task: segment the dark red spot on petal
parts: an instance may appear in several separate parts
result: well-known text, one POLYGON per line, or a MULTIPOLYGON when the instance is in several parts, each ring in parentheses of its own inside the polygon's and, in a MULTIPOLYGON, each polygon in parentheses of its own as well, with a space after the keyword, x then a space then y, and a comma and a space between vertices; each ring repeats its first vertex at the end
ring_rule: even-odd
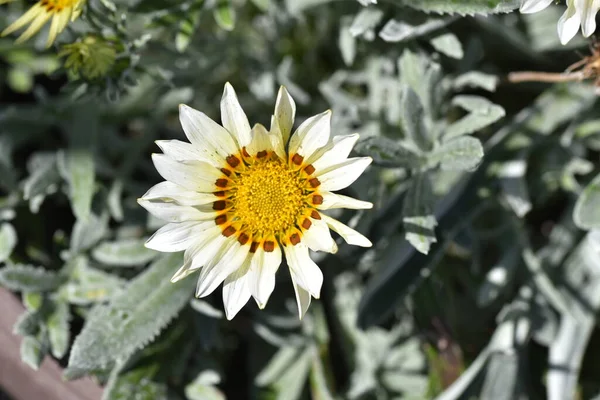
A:
POLYGON ((255 253, 257 248, 259 244, 258 242, 253 242, 251 245, 250 251, 251 253, 255 253))
POLYGON ((223 230, 222 234, 226 237, 230 237, 232 235, 236 232, 236 229, 232 226, 231 225, 229 226, 223 230))
POLYGON ((275 247, 275 243, 272 241, 266 241, 263 243, 263 247, 266 252, 273 252, 275 247))
POLYGON ((250 155, 247 151, 245 147, 242 148, 242 153, 244 157, 250 157, 250 155))
POLYGON ((294 156, 292 158, 292 162, 297 165, 301 165, 303 161, 304 157, 298 154, 294 154, 294 156))
POLYGON ((228 183, 228 180, 226 179, 220 178, 222 179, 217 179, 217 181, 215 183, 216 186, 219 187, 223 188, 227 187, 228 183))
MULTIPOLYGON (((312 210, 311 213, 311 218, 318 220, 322 219, 321 218, 321 217, 318 211, 314 210, 312 210)), ((313 200, 314 202, 314 199, 313 200)))
POLYGON ((311 227, 312 223, 308 218, 305 218, 301 226, 305 229, 309 229, 311 227))
POLYGON ((323 204, 323 197, 320 195, 313 195, 312 199, 312 203, 315 205, 318 205, 323 204))
POLYGON ((227 215, 225 214, 223 214, 216 217, 215 220, 216 225, 221 225, 227 222, 227 215))
POLYGON ((319 186, 320 185, 320 181, 316 178, 313 178, 308 181, 311 186, 311 187, 315 188, 319 186))
POLYGON ((241 161, 234 155, 229 155, 226 159, 227 163, 233 168, 237 167, 240 163, 241 161))
POLYGON ((249 240, 249 236, 245 233, 241 233, 239 237, 238 236, 238 241, 241 245, 245 245, 248 241, 249 240))
POLYGON ((213 210, 223 210, 225 209, 227 205, 225 200, 218 200, 220 201, 215 201, 213 204, 213 210))
POLYGON ((292 244, 293 245, 297 245, 300 241, 300 235, 299 237, 298 233, 295 233, 290 236, 290 241, 292 244))
POLYGON ((226 168, 221 168, 220 170, 224 175, 229 176, 232 174, 232 171, 226 168))
POLYGON ((313 164, 310 164, 304 168, 304 171, 309 175, 313 174, 315 172, 315 168, 311 165, 313 164))
POLYGON ((259 151, 256 156, 258 157, 256 158, 263 158, 267 156, 267 151, 263 150, 264 151, 259 151))
POLYGON ((218 197, 225 197, 225 191, 216 191, 218 192, 213 192, 214 195, 218 197))

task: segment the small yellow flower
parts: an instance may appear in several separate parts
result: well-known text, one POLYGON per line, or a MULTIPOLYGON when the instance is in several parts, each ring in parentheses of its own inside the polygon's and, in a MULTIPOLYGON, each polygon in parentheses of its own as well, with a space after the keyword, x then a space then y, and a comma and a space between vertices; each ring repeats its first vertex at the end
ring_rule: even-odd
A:
POLYGON ((80 75, 88 79, 96 79, 104 76, 110 71, 114 64, 117 56, 116 45, 101 38, 91 35, 89 35, 84 38, 79 40, 75 43, 64 45, 59 53, 59 57, 66 57, 64 64, 65 68, 69 70, 76 76, 80 75))
POLYGON ((24 14, 3 31, 0 36, 5 36, 19 29, 30 23, 28 27, 15 42, 20 43, 26 41, 39 31, 46 22, 52 17, 52 20, 46 46, 49 47, 53 44, 58 34, 62 32, 69 21, 73 21, 80 16, 84 0, 41 0, 33 6, 24 14))

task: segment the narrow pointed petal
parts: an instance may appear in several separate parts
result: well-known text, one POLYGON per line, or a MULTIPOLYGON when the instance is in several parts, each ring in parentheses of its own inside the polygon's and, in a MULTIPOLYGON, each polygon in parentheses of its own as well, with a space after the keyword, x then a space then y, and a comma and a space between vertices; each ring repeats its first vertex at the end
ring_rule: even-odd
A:
POLYGON ((273 151, 273 148, 270 136, 271 136, 264 126, 260 124, 255 124, 252 130, 252 141, 248 145, 246 150, 250 155, 255 156, 258 152, 265 151, 273 151))
POLYGON ((240 268, 249 253, 250 246, 246 245, 241 245, 235 238, 230 238, 230 243, 224 252, 220 253, 216 258, 217 262, 213 261, 202 269, 199 277, 196 292, 196 297, 200 298, 208 295, 214 291, 228 276, 240 268))
POLYGON ((521 5, 520 10, 521 13, 535 13, 540 11, 548 7, 555 0, 524 0, 521 5))
POLYGON ((248 145, 251 141, 250 126, 248 119, 239 102, 235 90, 228 81, 225 86, 220 106, 221 110, 221 116, 223 125, 233 136, 237 141, 240 148, 248 145))
POLYGON ((350 197, 329 192, 322 192, 321 194, 323 198, 323 203, 316 208, 323 210, 344 208, 349 209, 370 209, 373 207, 373 203, 355 199, 350 197))
POLYGON ((287 159, 287 154, 285 148, 287 141, 282 135, 277 121, 273 115, 271 121, 271 129, 269 132, 269 134, 272 146, 276 154, 282 159, 287 159))
POLYGON ((352 158, 339 164, 337 164, 317 174, 317 176, 321 184, 320 188, 325 191, 336 191, 347 187, 355 181, 371 163, 372 159, 369 157, 362 157, 360 158, 352 158))
POLYGON ((220 199, 212 193, 201 193, 183 188, 183 187, 169 181, 163 181, 150 188, 142 197, 143 200, 161 200, 164 202, 175 202, 180 205, 191 206, 198 206, 212 203, 220 199))
POLYGON ((235 316, 243 307, 247 303, 251 296, 249 285, 250 274, 248 273, 250 266, 251 257, 249 254, 241 267, 226 278, 224 282, 222 295, 225 309, 226 317, 229 320, 233 319, 235 316))
POLYGON ((19 44, 26 41, 39 31, 52 15, 51 13, 44 12, 39 14, 32 22, 29 26, 17 39, 15 43, 19 44))
POLYGON ((600 0, 579 0, 580 4, 581 16, 581 23, 582 33, 584 37, 588 37, 592 35, 596 28, 596 15, 600 6, 600 0))
POLYGON ((316 151, 324 146, 329 142, 331 125, 331 110, 327 111, 312 117, 303 122, 290 139, 289 150, 290 155, 298 154, 307 159, 316 151))
POLYGON ((319 220, 311 218, 311 225, 309 229, 303 232, 303 237, 302 239, 311 250, 316 251, 322 251, 334 254, 337 252, 338 248, 332 237, 329 229, 326 223, 321 219, 319 220))
POLYGON ((179 109, 180 113, 180 121, 187 137, 194 146, 204 153, 204 155, 217 163, 222 164, 227 156, 233 154, 237 154, 239 150, 237 143, 228 131, 201 112, 182 104, 179 109))
POLYGON ((358 133, 349 135, 341 135, 335 136, 329 144, 319 151, 315 152, 315 153, 308 162, 312 164, 317 170, 323 170, 346 160, 357 141, 359 137, 358 133))
POLYGON ((163 154, 153 154, 152 159, 157 170, 163 178, 187 189, 200 192, 212 192, 216 190, 215 182, 223 175, 220 171, 210 164, 200 161, 176 161, 163 154))
POLYGON ((310 305, 311 301, 311 294, 299 285, 297 283, 293 275, 292 276, 292 281, 296 297, 299 314, 299 319, 302 319, 306 313, 310 305))
POLYGON ((175 252, 184 251, 194 243, 206 230, 215 224, 211 221, 198 222, 196 221, 188 221, 179 223, 169 223, 163 226, 157 231, 146 241, 145 246, 151 249, 164 252, 175 252))
POLYGON ((260 246, 252 258, 251 264, 252 278, 250 281, 250 287, 251 293, 260 309, 263 309, 266 305, 270 296, 274 290, 276 273, 282 261, 282 254, 280 246, 276 243, 274 251, 270 252, 265 252, 260 246))
MULTIPOLYGON (((155 142, 165 155, 176 161, 204 161, 212 164, 212 159, 205 157, 203 153, 193 145, 189 143, 177 140, 157 140, 155 142)), ((218 164, 220 167, 222 164, 218 164)))
POLYGON ((210 220, 216 218, 216 213, 206 213, 201 211, 196 208, 188 206, 184 206, 174 203, 158 201, 151 201, 142 199, 138 199, 138 203, 154 216, 162 220, 169 222, 176 222, 210 220))
POLYGON ((326 215, 321 214, 322 218, 327 224, 330 228, 339 234, 348 244, 363 247, 371 247, 372 245, 369 239, 360 233, 351 228, 344 224, 326 215))
POLYGON ((5 29, 3 31, 0 36, 5 36, 23 27, 29 23, 37 17, 40 13, 44 13, 45 11, 44 7, 41 6, 40 3, 36 3, 24 14, 5 29))
POLYGON ((320 296, 320 292, 323 281, 323 274, 319 268, 310 257, 308 247, 302 242, 294 246, 292 245, 284 246, 284 251, 290 270, 290 272, 295 282, 310 293, 314 297, 318 299, 320 296))
MULTIPOLYGON (((289 94, 285 87, 281 86, 278 93, 275 108, 274 120, 277 122, 279 132, 282 137, 283 145, 287 144, 291 134, 295 117, 296 107, 294 100, 289 94)), ((273 131, 273 122, 270 129, 273 131)))
POLYGON ((47 42, 46 44, 46 48, 49 48, 54 42, 59 32, 58 30, 60 25, 60 13, 57 14, 54 14, 49 31, 47 42))
POLYGON ((170 281, 174 283, 186 277, 203 266, 204 258, 208 258, 217 253, 223 243, 225 238, 222 236, 220 227, 216 226, 208 228, 200 238, 184 251, 184 264, 172 277, 170 281), (198 262, 194 266, 194 261, 198 262))
POLYGON ((577 33, 579 29, 581 22, 581 14, 577 10, 574 5, 573 0, 569 0, 569 5, 567 9, 563 14, 559 20, 557 25, 557 29, 560 41, 564 45, 568 43, 577 33))

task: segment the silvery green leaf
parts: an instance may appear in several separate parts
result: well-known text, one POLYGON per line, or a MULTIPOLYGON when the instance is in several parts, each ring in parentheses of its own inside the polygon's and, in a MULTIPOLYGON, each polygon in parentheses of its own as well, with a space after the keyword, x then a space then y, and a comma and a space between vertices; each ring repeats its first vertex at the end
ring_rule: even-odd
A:
POLYGON ((345 64, 350 67, 353 63, 356 55, 356 38, 350 33, 350 28, 352 21, 351 17, 346 16, 341 19, 340 24, 340 28, 338 42, 338 46, 345 64))
POLYGON ((44 299, 42 293, 38 292, 22 292, 22 301, 27 310, 31 311, 35 311, 39 310, 43 303, 44 299))
POLYGON ((105 236, 108 228, 108 216, 104 215, 100 217, 90 213, 90 217, 86 220, 76 220, 71 236, 70 249, 71 253, 76 254, 87 250, 93 246, 105 236))
POLYGON ((369 31, 373 30, 375 27, 381 20, 383 16, 383 11, 377 8, 373 7, 368 7, 360 10, 358 14, 355 17, 349 29, 351 35, 355 37, 362 35, 369 31))
POLYGON ((58 301, 53 304, 53 309, 47 319, 46 324, 48 331, 48 335, 51 351, 53 356, 59 359, 65 355, 68 349, 70 338, 70 323, 71 315, 68 304, 63 301, 58 301))
POLYGON ((403 143, 379 136, 372 136, 360 141, 356 146, 355 151, 360 154, 372 157, 375 165, 387 167, 418 168, 421 164, 420 158, 416 155, 415 151, 411 149, 403 143))
POLYGON ((453 84, 454 90, 461 90, 467 88, 483 89, 491 92, 495 91, 499 81, 499 79, 496 75, 492 75, 488 74, 478 71, 469 71, 459 76, 454 80, 453 84))
POLYGON ((214 9, 214 16, 215 20, 220 27, 225 30, 230 31, 234 29, 236 20, 236 13, 231 0, 217 0, 216 5, 214 9))
POLYGON ((439 162, 442 169, 447 170, 475 170, 480 163, 484 155, 481 143, 477 138, 467 136, 464 136, 451 139, 443 143, 440 147, 428 155, 430 162, 439 162))
POLYGON ((225 400, 224 394, 214 386, 220 383, 221 378, 215 371, 209 370, 201 372, 194 380, 185 387, 185 393, 188 400, 225 400))
POLYGON ((269 386, 276 382, 279 378, 299 356, 304 351, 300 348, 293 346, 282 346, 273 357, 272 356, 268 364, 264 368, 255 378, 255 384, 259 386, 269 386))
POLYGON ((502 194, 509 205, 518 217, 523 217, 531 210, 532 206, 526 180, 526 172, 527 164, 526 160, 527 152, 521 152, 519 159, 506 161, 499 165, 496 172, 502 190, 502 194))
POLYGON ((393 0, 393 3, 412 7, 425 12, 446 13, 466 15, 483 14, 504 13, 512 11, 519 7, 521 1, 517 0, 421 0, 417 1, 409 0, 393 0))
POLYGON ((0 262, 6 261, 10 256, 18 240, 14 227, 9 223, 3 223, 0 227, 0 262))
POLYGON ((46 194, 56 190, 56 186, 60 181, 60 175, 58 171, 56 154, 52 153, 37 153, 29 159, 29 168, 30 174, 25 180, 23 184, 23 196, 25 200, 30 200, 30 208, 35 214, 39 210, 39 206, 46 194))
POLYGON ((113 266, 121 266, 126 267, 143 265, 157 257, 161 253, 148 249, 144 245, 146 239, 124 239, 112 242, 102 242, 92 250, 92 255, 94 259, 106 265, 113 266))
POLYGON ((453 33, 447 33, 436 37, 430 41, 431 45, 439 52, 444 54, 449 57, 457 59, 462 59, 464 54, 463 50, 462 45, 458 39, 453 33))
POLYGON ((600 173, 588 184, 579 197, 576 203, 573 213, 573 219, 576 225, 582 229, 591 229, 600 228, 600 173))
POLYGON ((101 270, 89 266, 87 258, 83 256, 79 256, 69 261, 68 267, 72 269, 71 279, 65 286, 65 294, 68 301, 73 304, 80 305, 86 305, 106 300, 121 290, 125 287, 126 280, 101 270))
POLYGON ((406 238, 418 251, 424 254, 428 253, 432 243, 436 243, 437 241, 434 228, 437 224, 433 211, 435 200, 432 189, 430 180, 428 174, 418 174, 413 177, 405 196, 403 208, 403 219, 406 238))
POLYGON ((58 161, 59 171, 68 184, 68 194, 71 201, 72 210, 77 219, 86 221, 89 217, 91 212, 91 204, 94 192, 95 178, 95 167, 92 150, 83 148, 74 148, 58 152, 58 161))
POLYGON ((182 263, 182 255, 175 253, 162 257, 131 281, 126 290, 113 296, 108 305, 98 305, 91 311, 81 332, 75 340, 70 355, 66 377, 73 378, 98 370, 104 370, 118 360, 125 360, 135 351, 152 341, 189 301, 196 283, 194 279, 186 279, 174 284, 170 282, 170 276, 182 263))
POLYGON ((328 375, 325 369, 326 367, 316 348, 315 348, 313 353, 312 362, 310 373, 310 386, 312 397, 316 399, 327 400, 334 400, 334 397, 328 383, 328 375))
POLYGON ((502 107, 497 105, 482 97, 469 95, 461 95, 455 97, 452 101, 453 104, 462 108, 469 112, 466 116, 451 124, 447 129, 444 136, 446 140, 451 138, 476 132, 481 129, 497 121, 501 118, 505 116, 505 111, 502 107))
POLYGON ((123 209, 122 205, 121 200, 123 188, 123 180, 115 180, 112 185, 108 194, 107 199, 107 205, 111 215, 115 220, 119 222, 123 220, 123 209))
POLYGON ((437 103, 440 92, 443 88, 440 84, 441 76, 441 66, 421 54, 414 53, 409 50, 404 50, 401 56, 398 60, 398 67, 400 74, 400 81, 410 87, 418 96, 427 115, 434 116, 437 111, 437 103))
POLYGON ((125 364, 116 366, 111 372, 107 383, 103 391, 102 400, 127 400, 131 399, 140 400, 168 400, 167 389, 166 384, 153 380, 154 375, 156 375, 156 370, 160 367, 155 363, 148 363, 131 369, 125 370, 125 364))
POLYGON ((0 269, 0 284, 14 291, 32 291, 36 292, 49 291, 56 289, 63 283, 64 278, 54 272, 45 269, 41 267, 35 267, 31 265, 27 265, 17 264, 18 265, 8 266, 0 269))
POLYGON ((35 336, 27 336, 22 339, 20 350, 20 354, 22 361, 29 365, 32 369, 37 370, 41 364, 47 353, 47 347, 44 342, 44 341, 35 336))
POLYGON ((21 314, 15 323, 13 327, 13 333, 18 335, 25 336, 31 336, 36 335, 39 331, 40 325, 43 321, 39 312, 31 311, 27 310, 21 314))
POLYGON ((432 145, 431 140, 431 135, 427 131, 425 123, 425 114, 419 98, 415 92, 409 86, 404 85, 402 89, 402 95, 400 104, 402 119, 402 125, 407 139, 413 143, 420 149, 424 151, 430 150, 432 145))
POLYGON ((448 24, 451 21, 447 19, 436 19, 432 18, 421 24, 417 25, 411 25, 404 21, 399 21, 392 19, 386 23, 379 33, 379 36, 384 40, 388 42, 405 42, 428 34, 442 28, 448 24))
POLYGON ((305 348, 284 372, 273 385, 273 389, 277 392, 277 400, 298 400, 301 396, 307 380, 311 364, 313 350, 310 348, 305 348))

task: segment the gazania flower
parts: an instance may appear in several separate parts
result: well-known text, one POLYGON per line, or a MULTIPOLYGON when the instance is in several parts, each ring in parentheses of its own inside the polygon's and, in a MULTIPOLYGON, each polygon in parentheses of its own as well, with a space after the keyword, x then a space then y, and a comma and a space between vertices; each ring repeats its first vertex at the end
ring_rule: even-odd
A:
POLYGON ((155 167, 165 180, 153 187, 138 201, 153 215, 168 222, 145 243, 148 248, 168 252, 185 251, 183 265, 170 280, 175 282, 200 269, 196 297, 202 297, 211 293, 224 281, 223 298, 228 319, 232 319, 252 295, 260 308, 264 308, 275 286, 275 276, 284 254, 290 270, 301 319, 313 298, 319 298, 323 279, 322 272, 309 256, 309 250, 336 253, 337 247, 330 233, 331 228, 350 244, 368 247, 372 243, 361 234, 321 212, 333 208, 367 209, 373 207, 371 203, 332 193, 348 186, 357 179, 371 162, 371 158, 347 158, 359 135, 330 137, 330 111, 309 118, 291 135, 295 112, 295 103, 283 86, 279 92, 270 131, 258 124, 251 128, 232 86, 226 83, 221 103, 222 127, 204 114, 185 105, 180 105, 180 121, 190 143, 174 140, 156 142, 165 154, 152 154, 155 167))
MULTIPOLYGON (((577 33, 580 26, 584 37, 588 37, 592 35, 596 28, 595 18, 597 13, 600 8, 600 1, 596 0, 567 0, 567 9, 558 21, 558 33, 560 40, 563 45, 569 42, 577 33)), ((549 6, 555 0, 522 0, 520 11, 523 13, 534 13, 542 10, 549 6)))
POLYGON ((38 32, 47 21, 52 18, 52 20, 48 36, 47 47, 50 47, 54 42, 58 34, 62 32, 69 21, 74 21, 81 13, 82 6, 85 0, 41 0, 35 4, 23 15, 4 30, 0 35, 5 36, 19 29, 30 23, 28 27, 15 42, 20 43, 26 41, 38 32))

